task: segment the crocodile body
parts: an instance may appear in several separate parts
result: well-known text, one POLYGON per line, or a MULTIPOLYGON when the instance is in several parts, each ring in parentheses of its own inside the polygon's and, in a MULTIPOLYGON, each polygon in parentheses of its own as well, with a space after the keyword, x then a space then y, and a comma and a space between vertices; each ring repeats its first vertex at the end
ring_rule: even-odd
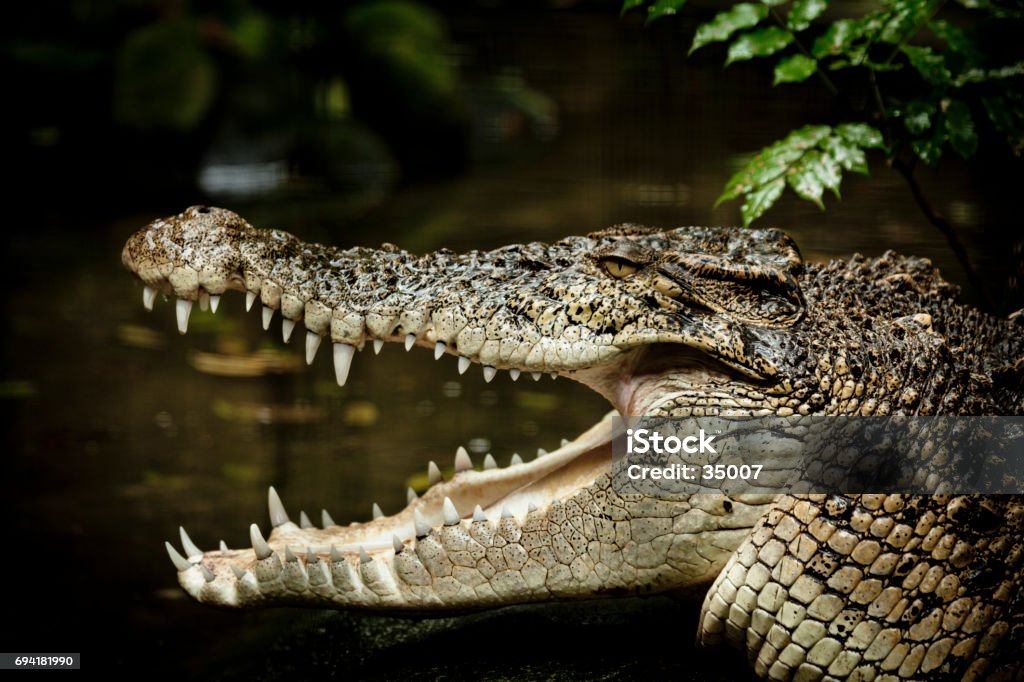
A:
MULTIPOLYGON (((288 233, 254 228, 229 210, 195 207, 142 228, 125 245, 122 262, 144 283, 147 308, 158 291, 175 297, 179 329, 184 334, 193 300, 216 307, 221 294, 236 289, 262 304, 265 329, 279 316, 286 341, 299 321, 305 326, 307 361, 328 340, 341 386, 358 349, 391 341, 458 356, 460 372, 478 363, 489 382, 500 370, 519 375, 553 373, 580 381, 602 394, 621 415, 1022 415, 1022 327, 955 302, 955 291, 926 260, 895 255, 807 264, 781 231, 686 228, 662 231, 624 225, 550 244, 513 245, 490 252, 410 254, 393 246, 344 250, 303 242, 288 233)), ((461 450, 449 481, 431 464, 431 488, 398 513, 361 524, 292 522, 271 488, 269 537, 252 525, 252 549, 201 552, 182 532, 185 557, 168 544, 182 586, 200 602, 235 607, 290 605, 413 611, 475 608, 531 601, 647 593, 708 585, 698 637, 706 645, 728 644, 744 651, 757 675, 773 679, 1020 679, 1024 624, 1024 497, 1013 495, 874 495, 696 494, 680 501, 617 493, 610 482, 610 416, 576 439, 535 460, 498 467, 489 455, 479 471, 461 450)))

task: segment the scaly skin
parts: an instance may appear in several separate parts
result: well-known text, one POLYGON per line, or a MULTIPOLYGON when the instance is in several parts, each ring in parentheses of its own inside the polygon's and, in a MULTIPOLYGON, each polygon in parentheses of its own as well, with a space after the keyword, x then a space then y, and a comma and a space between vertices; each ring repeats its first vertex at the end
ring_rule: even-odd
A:
MULTIPOLYGON (((238 289, 262 300, 265 328, 280 310, 286 338, 300 319, 307 329, 307 358, 330 336, 339 384, 344 384, 353 355, 366 341, 417 344, 483 365, 487 381, 499 370, 558 373, 594 387, 623 415, 1018 415, 1023 413, 1020 376, 1024 347, 1018 327, 954 302, 955 292, 925 260, 895 256, 805 265, 791 240, 779 231, 694 228, 661 231, 622 226, 548 245, 537 243, 458 255, 445 251, 417 257, 395 248, 341 250, 302 242, 287 233, 255 229, 229 210, 195 207, 142 229, 124 246, 123 262, 148 288, 177 296, 179 328, 184 331, 192 301, 238 289)), ((474 472, 465 455, 456 456, 456 476, 436 483, 400 513, 355 526, 294 524, 271 492, 272 531, 267 541, 253 525, 253 549, 200 552, 186 540, 187 560, 170 548, 183 586, 203 603, 240 607, 282 604, 411 610, 471 608, 556 598, 591 597, 690 588, 715 580, 702 612, 701 641, 745 648, 757 674, 774 679, 966 678, 1020 674, 1018 647, 1024 628, 1021 593, 1024 504, 1018 496, 768 495, 695 495, 676 501, 615 493, 610 482, 610 422, 607 418, 571 443, 532 462, 474 472)))

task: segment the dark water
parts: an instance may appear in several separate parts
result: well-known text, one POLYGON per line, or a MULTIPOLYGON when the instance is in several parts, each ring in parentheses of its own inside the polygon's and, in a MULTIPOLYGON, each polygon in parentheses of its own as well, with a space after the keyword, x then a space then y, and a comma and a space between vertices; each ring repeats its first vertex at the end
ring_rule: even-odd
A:
MULTIPOLYGON (((211 611, 184 599, 162 545, 183 523, 200 547, 245 546, 249 522, 266 525, 266 486, 275 484, 294 518, 302 508, 316 520, 323 506, 340 522, 368 519, 373 501, 391 514, 404 504, 406 486, 433 459, 448 465, 458 444, 468 444, 476 459, 492 451, 500 463, 575 436, 608 410, 600 398, 567 380, 512 383, 506 373, 486 385, 476 367, 460 378, 453 357, 434 362, 427 351, 388 345, 378 358, 365 351, 357 356, 348 387, 335 387, 326 352, 309 368, 294 366, 301 353, 301 329, 288 347, 260 330, 258 314, 245 315, 242 296, 226 296, 217 318, 195 311, 188 336, 175 333, 173 307, 163 301, 148 315, 118 256, 128 233, 168 209, 162 206, 98 222, 55 200, 46 225, 5 236, 7 295, 2 404, 6 419, 3 462, 5 623, 2 644, 6 651, 82 651, 86 668, 156 669, 206 677, 283 677, 336 672, 361 677, 550 678, 626 679, 656 675, 708 680, 739 675, 730 657, 691 651, 696 605, 665 600, 508 611, 447 620, 371 618, 283 610, 249 615, 211 611), (208 354, 245 355, 260 349, 282 370, 239 379, 201 371, 208 354)), ((625 221, 665 226, 736 223, 738 206, 710 207, 739 156, 773 140, 808 118, 828 120, 832 107, 809 85, 797 99, 778 98, 763 71, 733 67, 726 74, 714 60, 682 60, 683 42, 617 20, 612 12, 549 12, 489 19, 473 16, 452 17, 454 40, 472 54, 486 53, 510 66, 559 105, 559 132, 449 180, 411 186, 369 203, 362 196, 315 194, 218 199, 258 225, 285 228, 308 239, 374 245, 390 240, 412 250, 486 248, 514 241, 552 239, 625 221)), ((876 162, 870 178, 850 177, 826 212, 788 197, 761 222, 789 230, 808 259, 896 250, 932 258, 952 280, 963 280, 940 235, 924 221, 898 175, 876 162)), ((939 208, 962 224, 973 255, 995 282, 1008 262, 998 226, 1014 224, 1008 206, 1000 205, 984 168, 972 174, 954 162, 921 178, 939 208)))

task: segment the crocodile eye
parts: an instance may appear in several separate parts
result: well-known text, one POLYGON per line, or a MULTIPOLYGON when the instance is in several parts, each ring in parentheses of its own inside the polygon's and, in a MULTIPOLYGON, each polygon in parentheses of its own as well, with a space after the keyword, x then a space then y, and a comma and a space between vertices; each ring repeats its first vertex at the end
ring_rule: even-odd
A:
POLYGON ((620 258, 606 258, 601 260, 601 264, 611 276, 620 279, 625 278, 633 274, 638 270, 638 266, 634 263, 620 258))

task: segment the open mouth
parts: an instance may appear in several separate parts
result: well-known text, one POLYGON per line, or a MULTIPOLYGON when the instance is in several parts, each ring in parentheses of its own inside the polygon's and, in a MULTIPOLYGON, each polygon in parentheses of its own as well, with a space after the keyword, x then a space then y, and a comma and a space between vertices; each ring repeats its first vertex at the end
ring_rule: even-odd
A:
MULTIPOLYGON (((565 543, 586 543, 596 530, 572 527, 573 505, 593 504, 592 490, 608 491, 614 411, 572 441, 527 463, 516 457, 503 468, 488 456, 477 469, 463 448, 455 454, 454 475, 446 481, 433 461, 428 468, 430 487, 421 497, 410 491, 406 508, 389 517, 375 512, 372 522, 340 524, 324 512, 319 528, 304 514, 293 520, 273 488, 269 492, 270 534, 251 525, 251 548, 202 551, 181 531, 184 555, 168 542, 166 546, 184 588, 200 601, 227 606, 260 603, 309 603, 312 595, 347 606, 422 608, 445 598, 444 590, 471 591, 473 604, 514 601, 530 592, 532 551, 559 553, 559 547, 531 547, 530 539, 538 524, 563 523, 565 543), (421 600, 397 599, 399 581, 413 595, 422 590, 421 600), (470 568, 481 583, 474 588, 458 571, 470 568)), ((185 334, 194 302, 216 313, 221 295, 230 290, 244 292, 248 310, 260 299, 264 330, 280 315, 282 336, 287 342, 301 320, 306 328, 305 355, 310 364, 325 339, 330 342, 337 384, 345 386, 355 354, 371 347, 378 353, 385 342, 429 348, 437 360, 445 354, 457 355, 460 374, 479 363, 488 382, 500 371, 508 371, 514 380, 528 373, 537 379, 544 373, 572 378, 603 394, 620 415, 642 415, 658 409, 665 396, 692 398, 694 414, 749 414, 749 407, 735 398, 734 383, 759 380, 738 370, 736 363, 677 341, 679 335, 639 329, 627 340, 596 344, 581 340, 580 328, 557 318, 550 310, 521 307, 518 312, 535 320, 537 328, 496 340, 458 319, 474 313, 467 307, 437 305, 427 314, 378 294, 370 310, 345 312, 344 304, 324 305, 325 296, 353 297, 352 288, 379 286, 359 269, 374 267, 373 258, 388 258, 386 249, 338 272, 342 255, 273 231, 240 246, 232 233, 219 230, 227 220, 242 220, 226 211, 196 207, 179 216, 203 222, 212 210, 219 220, 195 234, 177 231, 177 224, 157 221, 133 236, 124 249, 123 262, 143 283, 143 304, 152 310, 158 292, 174 297, 178 330, 185 334), (329 277, 314 264, 335 266, 329 277), (332 290, 344 278, 343 292, 332 290)), ((386 285, 406 298, 418 294, 417 263, 391 266, 386 285)), ((597 298, 575 307, 594 319, 597 298)), ((489 313, 489 324, 501 318, 505 305, 489 313)))

